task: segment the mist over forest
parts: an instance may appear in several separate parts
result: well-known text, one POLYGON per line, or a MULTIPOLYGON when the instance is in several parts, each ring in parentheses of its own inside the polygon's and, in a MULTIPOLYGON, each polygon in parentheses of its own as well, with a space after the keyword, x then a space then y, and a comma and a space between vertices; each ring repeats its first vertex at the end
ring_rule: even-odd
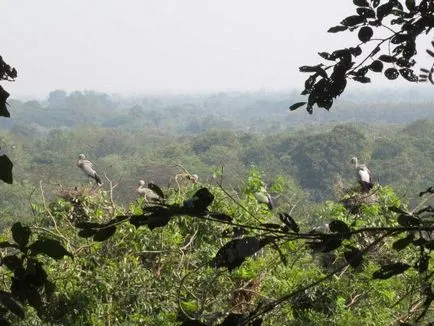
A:
MULTIPOLYGON (((334 185, 340 179, 351 180, 353 174, 349 159, 356 155, 373 169, 376 182, 394 187, 396 191, 410 202, 416 198, 419 191, 434 181, 428 172, 434 159, 434 143, 427 138, 434 133, 434 112, 430 88, 408 89, 352 90, 338 101, 330 112, 318 108, 313 116, 302 110, 290 112, 287 105, 296 101, 298 95, 295 90, 288 92, 224 92, 208 94, 169 94, 142 96, 109 95, 92 91, 77 91, 69 93, 62 90, 54 90, 43 100, 9 100, 10 108, 14 113, 14 119, 0 119, 2 147, 14 158, 17 184, 1 192, 14 192, 14 188, 27 187, 25 192, 16 190, 24 203, 33 186, 41 180, 49 187, 58 184, 69 186, 78 185, 84 181, 74 167, 77 155, 83 152, 118 184, 114 197, 124 204, 135 198, 134 187, 140 177, 169 185, 180 165, 199 174, 206 181, 218 169, 224 168, 226 181, 236 188, 252 166, 263 172, 270 184, 279 175, 289 178, 314 202, 335 198, 334 185)), ((1 209, 11 211, 11 205, 7 205, 7 196, 2 196, 1 209)))

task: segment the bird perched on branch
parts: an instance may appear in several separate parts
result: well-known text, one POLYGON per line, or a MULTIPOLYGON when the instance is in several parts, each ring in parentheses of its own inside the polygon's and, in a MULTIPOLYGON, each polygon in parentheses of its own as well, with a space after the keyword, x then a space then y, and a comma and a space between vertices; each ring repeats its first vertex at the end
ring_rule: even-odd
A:
POLYGON ((138 193, 144 197, 145 201, 150 202, 158 202, 162 200, 162 197, 151 189, 145 186, 145 181, 143 180, 139 180, 139 187, 136 189, 137 193, 138 193))
POLYGON ((77 165, 88 177, 93 178, 96 182, 97 185, 100 186, 103 184, 101 179, 100 177, 94 169, 93 166, 92 162, 86 159, 84 154, 80 154, 78 158, 77 165))
POLYGON ((365 164, 358 164, 358 160, 356 156, 351 159, 351 163, 353 163, 357 172, 358 180, 361 186, 362 193, 363 192, 369 192, 370 189, 372 189, 373 185, 371 181, 371 173, 370 171, 365 164))
POLYGON ((274 204, 272 198, 268 192, 267 193, 266 187, 262 186, 259 191, 254 193, 254 196, 259 203, 263 203, 267 205, 270 210, 271 210, 274 208, 274 204))

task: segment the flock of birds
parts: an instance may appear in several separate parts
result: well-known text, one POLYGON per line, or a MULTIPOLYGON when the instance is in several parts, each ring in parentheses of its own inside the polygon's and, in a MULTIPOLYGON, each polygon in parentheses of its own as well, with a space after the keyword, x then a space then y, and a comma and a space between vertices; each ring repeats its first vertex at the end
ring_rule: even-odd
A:
MULTIPOLYGON (((365 164, 359 164, 357 157, 353 157, 350 162, 354 165, 357 173, 358 181, 361 187, 361 192, 369 192, 373 186, 371 172, 365 164)), ((95 170, 91 161, 87 159, 83 153, 78 156, 77 166, 90 178, 94 179, 98 186, 102 186, 103 183, 101 178, 95 170)), ((145 181, 143 180, 139 180, 139 187, 136 189, 137 193, 144 197, 146 201, 158 201, 161 199, 160 195, 151 189, 153 187, 146 186, 145 181)), ((262 186, 260 190, 254 193, 256 200, 260 203, 266 204, 271 211, 274 207, 273 199, 267 190, 265 186, 262 186)), ((189 178, 193 184, 198 183, 198 176, 194 174, 189 178)))
MULTIPOLYGON (((78 157, 77 165, 84 173, 87 177, 95 180, 96 185, 100 186, 104 185, 101 178, 94 168, 92 162, 86 158, 84 154, 80 154, 78 157)), ((157 202, 161 200, 162 196, 152 189, 152 183, 146 184, 144 180, 139 180, 138 188, 136 190, 138 194, 144 197, 145 201, 150 202, 157 202)), ((198 175, 194 174, 188 176, 188 179, 194 184, 198 183, 198 179, 199 179, 198 175)))

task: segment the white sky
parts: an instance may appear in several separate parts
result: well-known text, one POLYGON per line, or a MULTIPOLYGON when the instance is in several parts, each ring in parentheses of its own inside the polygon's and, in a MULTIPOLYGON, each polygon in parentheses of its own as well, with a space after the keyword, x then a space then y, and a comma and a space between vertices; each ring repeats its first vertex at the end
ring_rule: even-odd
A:
POLYGON ((70 91, 85 89, 113 93, 185 92, 237 90, 276 90, 294 87, 301 89, 306 75, 298 72, 298 67, 305 64, 317 64, 321 59, 316 52, 335 49, 356 44, 357 33, 329 34, 326 30, 356 11, 351 0, 306 0, 302 1, 282 0, 77 0, 2 0, 0 5, 2 14, 0 34, 1 54, 6 62, 17 68, 19 76, 15 83, 3 86, 16 97, 32 95, 45 96, 53 89, 63 89, 70 91))

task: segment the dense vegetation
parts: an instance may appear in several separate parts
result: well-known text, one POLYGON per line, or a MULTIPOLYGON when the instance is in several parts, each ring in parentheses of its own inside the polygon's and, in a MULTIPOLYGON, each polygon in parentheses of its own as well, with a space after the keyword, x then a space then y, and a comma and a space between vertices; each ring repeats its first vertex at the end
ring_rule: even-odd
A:
MULTIPOLYGON (((17 114, 25 112, 21 123, 3 122, 0 137, 0 179, 12 184, 11 157, 14 162, 14 186, 1 191, 2 235, 0 241, 1 255, 0 324, 5 325, 110 325, 115 324, 174 325, 376 325, 433 323, 434 273, 431 254, 434 247, 433 204, 434 190, 429 172, 434 156, 432 120, 416 120, 432 116, 425 110, 431 103, 411 100, 411 115, 399 104, 391 116, 390 103, 382 102, 389 110, 369 110, 369 103, 351 105, 345 102, 341 123, 300 125, 272 112, 283 101, 280 94, 242 94, 228 95, 122 99, 91 92, 68 93, 59 90, 51 93, 46 103, 12 101, 17 114), (94 160, 105 183, 103 188, 88 185, 73 163, 81 151, 94 160), (348 160, 354 154, 365 160, 376 173, 375 185, 365 189, 355 182, 348 160), (138 197, 133 190, 139 178, 153 181, 148 185, 159 196, 153 201, 138 197), (276 201, 274 207, 269 196, 257 196, 267 188, 276 201), (198 184, 186 168, 201 176, 198 184), (406 112, 405 116, 395 119, 397 112, 406 112), (247 119, 246 110, 255 113, 247 119), (359 124, 349 123, 356 117, 359 124)), ((349 16, 328 32, 357 31, 361 43, 379 42, 366 58, 356 65, 352 60, 364 52, 359 45, 319 55, 335 63, 328 66, 302 66, 300 71, 313 73, 306 81, 302 95, 308 95, 307 102, 292 104, 291 111, 303 105, 311 114, 315 104, 328 110, 345 89, 348 79, 363 83, 369 82, 368 71, 382 72, 383 62, 393 65, 383 72, 391 80, 400 76, 412 82, 419 79, 411 68, 415 65, 416 37, 433 27, 434 4, 429 1, 401 1, 354 0, 357 15, 349 16), (385 28, 392 34, 381 40, 372 38, 375 28, 385 28), (382 43, 394 44, 391 54, 383 54, 382 43), (400 28, 395 32, 385 21, 400 28)), ((13 80, 18 74, 0 58, 0 80, 13 80)), ((9 94, 0 86, 0 115, 9 117, 6 102, 9 94)), ((433 69, 422 69, 420 80, 433 82, 433 69)))
MULTIPOLYGON (((41 236, 45 234, 61 241, 74 258, 58 261, 44 259, 48 278, 54 282, 56 290, 37 311, 27 308, 25 323, 84 324, 173 324, 189 317, 213 324, 224 319, 228 312, 240 314, 250 311, 259 301, 276 299, 322 277, 332 270, 342 266, 344 250, 333 253, 316 253, 308 250, 304 242, 283 242, 278 251, 270 246, 229 273, 208 266, 221 246, 234 237, 232 226, 185 216, 174 219, 163 229, 136 228, 125 224, 118 226, 116 233, 107 241, 100 243, 77 236, 78 229, 73 226, 77 221, 106 222, 116 215, 140 214, 143 204, 135 191, 139 179, 151 180, 166 190, 170 204, 181 203, 201 186, 206 186, 216 196, 211 209, 237 218, 235 222, 254 226, 258 223, 278 223, 277 212, 289 212, 296 217, 303 234, 315 226, 338 219, 355 227, 390 226, 397 213, 383 214, 390 206, 405 207, 406 203, 416 204, 418 192, 433 184, 429 171, 434 159, 433 121, 421 120, 406 124, 332 124, 318 124, 309 136, 304 129, 310 124, 274 129, 258 127, 273 123, 273 114, 261 119, 257 128, 247 130, 240 125, 247 122, 235 119, 240 126, 222 125, 225 117, 208 119, 206 128, 198 122, 193 133, 180 118, 167 114, 158 122, 168 128, 162 130, 149 118, 157 111, 132 104, 132 109, 117 109, 92 123, 85 113, 77 114, 78 120, 61 120, 76 107, 68 107, 70 94, 58 100, 55 109, 40 110, 39 121, 51 121, 54 111, 65 126, 61 128, 35 123, 10 125, 1 131, 2 142, 8 145, 8 154, 14 163, 15 183, 1 189, 1 214, 5 241, 10 237, 7 228, 17 219, 32 226, 32 230, 41 236), (354 168, 349 161, 355 154, 368 163, 382 189, 378 188, 375 202, 366 204, 357 212, 346 210, 341 197, 355 184, 354 168), (86 153, 105 180, 101 190, 87 186, 87 179, 75 165, 80 152, 86 153), (254 200, 253 194, 263 182, 267 184, 278 205, 274 213, 254 200), (184 178, 185 169, 200 176, 200 185, 193 185, 184 178), (125 112, 125 128, 106 124, 115 116, 122 116, 125 112), (286 260, 286 264, 275 262, 280 259, 286 260), (58 112, 63 105, 65 113, 58 112)), ((419 312, 422 298, 414 290, 418 274, 381 281, 366 289, 366 281, 383 263, 394 261, 403 256, 390 256, 391 239, 369 252, 369 264, 356 268, 346 267, 337 279, 332 279, 297 295, 286 305, 265 319, 266 324, 279 324, 292 320, 291 324, 355 324, 359 322, 378 325, 407 320, 419 312), (413 307, 414 313, 403 313, 409 307, 413 307), (348 294, 349 283, 354 291, 348 294)), ((115 100, 102 94, 88 93, 81 99, 91 98, 89 103, 100 103, 93 98, 103 98, 110 111, 115 100)), ((172 107, 187 107, 184 116, 196 111, 178 99, 159 110, 163 112, 172 107)), ((14 109, 30 105, 43 107, 44 103, 12 101, 14 109)), ((235 95, 228 95, 221 105, 227 107, 235 95)), ((264 233, 251 229, 248 236, 258 236, 264 233)), ((243 95, 254 103, 256 94, 243 95)), ((119 107, 128 106, 124 100, 118 103, 119 107)), ((409 250, 406 260, 414 258, 409 250)), ((146 97, 133 102, 147 102, 146 97)), ((89 105, 81 103, 79 108, 89 105)))

